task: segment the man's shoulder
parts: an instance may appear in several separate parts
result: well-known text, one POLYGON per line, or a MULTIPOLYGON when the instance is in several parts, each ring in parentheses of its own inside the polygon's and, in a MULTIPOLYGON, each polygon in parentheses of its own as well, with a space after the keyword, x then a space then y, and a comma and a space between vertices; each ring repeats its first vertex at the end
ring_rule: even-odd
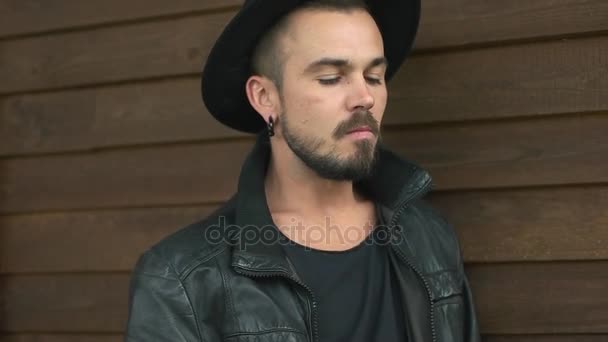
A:
POLYGON ((434 260, 439 263, 445 263, 453 266, 457 265, 461 258, 458 238, 453 227, 440 212, 425 200, 420 199, 415 201, 410 205, 409 210, 406 215, 402 215, 402 219, 399 223, 406 230, 405 235, 409 242, 409 246, 416 250, 415 255, 423 256, 421 260, 434 260))
POLYGON ((141 255, 135 270, 148 269, 165 269, 164 274, 168 269, 179 278, 185 276, 189 271, 219 255, 228 252, 230 246, 225 239, 223 224, 233 222, 235 211, 235 196, 220 207, 203 219, 188 225, 171 234, 152 246, 141 255))
POLYGON ((445 216, 425 199, 419 199, 414 201, 411 206, 413 210, 415 219, 420 221, 424 224, 419 225, 421 229, 421 232, 443 235, 451 238, 455 238, 455 233, 451 224, 447 220, 445 216))

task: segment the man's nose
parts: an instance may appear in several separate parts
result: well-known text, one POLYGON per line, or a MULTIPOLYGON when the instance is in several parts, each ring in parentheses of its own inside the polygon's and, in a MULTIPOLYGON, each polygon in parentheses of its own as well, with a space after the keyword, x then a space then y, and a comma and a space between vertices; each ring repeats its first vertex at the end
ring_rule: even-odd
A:
POLYGON ((370 86, 364 76, 355 79, 350 81, 350 91, 348 105, 350 110, 362 109, 369 110, 374 106, 375 100, 370 88, 370 86))

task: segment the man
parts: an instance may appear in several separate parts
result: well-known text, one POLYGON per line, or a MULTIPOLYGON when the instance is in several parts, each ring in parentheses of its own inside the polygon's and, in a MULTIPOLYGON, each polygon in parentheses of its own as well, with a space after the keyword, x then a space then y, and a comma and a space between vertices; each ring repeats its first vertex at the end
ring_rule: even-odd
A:
POLYGON ((258 134, 254 148, 243 165, 236 194, 225 205, 202 222, 195 223, 160 242, 144 254, 133 271, 126 341, 381 341, 438 342, 479 341, 477 321, 456 238, 449 225, 420 198, 430 190, 430 177, 426 171, 394 155, 379 142, 380 126, 387 101, 386 81, 392 77, 411 47, 418 24, 419 0, 384 1, 338 0, 295 1, 249 0, 228 26, 212 50, 203 73, 203 100, 216 119, 234 129, 258 134))

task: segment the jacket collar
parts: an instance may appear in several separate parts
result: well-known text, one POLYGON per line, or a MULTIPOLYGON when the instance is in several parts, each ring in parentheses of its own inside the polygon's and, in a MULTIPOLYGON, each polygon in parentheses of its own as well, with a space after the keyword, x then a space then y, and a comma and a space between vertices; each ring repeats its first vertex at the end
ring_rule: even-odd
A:
MULTIPOLYGON (((373 171, 369 178, 355 184, 365 193, 376 202, 380 204, 385 222, 390 222, 396 210, 412 200, 422 196, 431 189, 431 177, 427 171, 401 158, 387 148, 380 142, 378 148, 378 158, 373 171)), ((258 232, 263 228, 274 229, 278 235, 278 229, 274 224, 266 201, 264 183, 267 167, 270 157, 270 144, 268 136, 263 132, 258 135, 252 150, 245 160, 240 174, 236 199, 236 210, 235 223, 242 233, 245 227, 258 232)), ((255 238, 250 241, 235 241, 232 262, 233 266, 250 271, 282 272, 288 274, 293 274, 293 269, 289 264, 282 247, 278 244, 263 243, 263 239, 255 238)), ((237 238, 248 238, 243 234, 238 234, 237 238)))

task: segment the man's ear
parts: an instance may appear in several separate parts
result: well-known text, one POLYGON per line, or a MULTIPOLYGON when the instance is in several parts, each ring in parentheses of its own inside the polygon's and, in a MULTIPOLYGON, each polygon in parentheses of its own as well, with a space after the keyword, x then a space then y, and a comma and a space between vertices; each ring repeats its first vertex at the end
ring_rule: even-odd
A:
POLYGON ((273 81, 266 77, 257 75, 254 75, 249 77, 246 83, 246 92, 249 102, 254 109, 263 117, 264 121, 268 122, 269 116, 273 116, 273 118, 276 122, 277 117, 280 112, 280 104, 278 90, 273 81))

